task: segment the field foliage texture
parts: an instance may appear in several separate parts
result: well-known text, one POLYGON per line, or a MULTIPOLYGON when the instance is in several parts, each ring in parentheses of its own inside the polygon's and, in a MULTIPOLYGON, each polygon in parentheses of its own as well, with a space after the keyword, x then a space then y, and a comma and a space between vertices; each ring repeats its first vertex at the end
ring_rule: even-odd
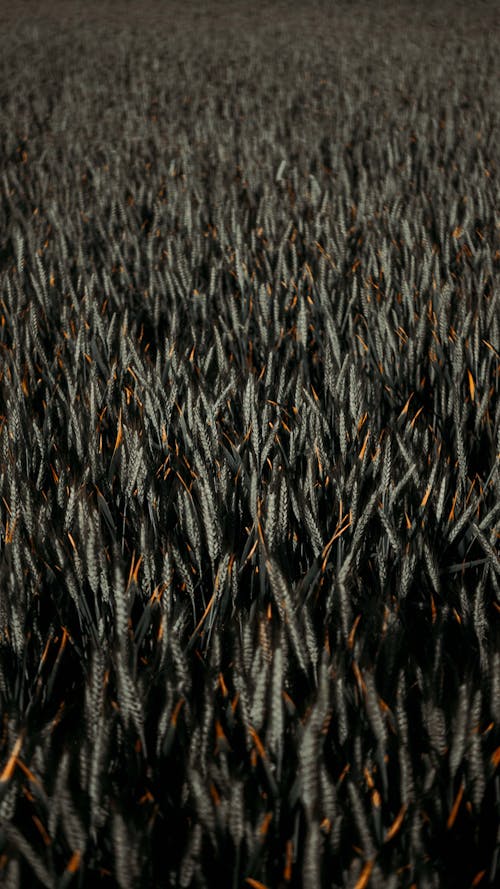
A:
POLYGON ((500 401, 500 161, 499 18, 493 4, 265 3, 17 4, 0 26, 0 884, 7 887, 180 887, 184 889, 447 889, 494 886, 500 878, 500 401))

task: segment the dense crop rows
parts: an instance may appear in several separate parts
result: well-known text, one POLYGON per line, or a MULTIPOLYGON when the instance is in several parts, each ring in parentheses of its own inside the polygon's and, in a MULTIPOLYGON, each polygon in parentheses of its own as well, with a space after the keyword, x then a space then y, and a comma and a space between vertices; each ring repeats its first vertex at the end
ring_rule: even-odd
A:
POLYGON ((56 14, 3 26, 0 50, 0 880, 6 887, 153 887, 422 889, 494 885, 500 874, 500 562, 498 552, 500 501, 500 241, 498 27, 489 4, 452 7, 433 22, 429 9, 344 5, 334 14, 325 2, 308 11, 282 5, 253 14, 220 3, 209 13, 159 14, 143 22, 135 7, 104 22, 58 21, 56 14))

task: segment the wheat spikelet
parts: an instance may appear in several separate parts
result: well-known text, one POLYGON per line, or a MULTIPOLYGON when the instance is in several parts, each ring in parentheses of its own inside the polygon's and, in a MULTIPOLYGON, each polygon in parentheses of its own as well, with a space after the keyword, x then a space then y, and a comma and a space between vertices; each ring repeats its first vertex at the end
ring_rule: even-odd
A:
POLYGON ((273 550, 276 536, 277 526, 277 490, 278 484, 274 480, 266 500, 265 531, 266 538, 270 552, 273 550))
POLYGON ((87 845, 87 833, 81 820, 76 813, 72 804, 67 782, 67 772, 64 781, 58 788, 58 805, 60 809, 61 823, 70 848, 74 850, 78 849, 83 855, 87 845))
POLYGON ((282 696, 286 663, 281 643, 275 649, 273 654, 271 683, 269 687, 270 715, 268 723, 266 740, 269 750, 275 754, 278 781, 280 779, 283 751, 284 717, 284 705, 282 696))
POLYGON ((309 826, 316 816, 316 808, 318 796, 318 765, 319 737, 317 711, 314 705, 310 716, 303 730, 299 750, 300 777, 301 797, 306 813, 309 826))
POLYGON ((214 701, 212 697, 206 696, 203 705, 203 714, 198 739, 196 744, 196 748, 198 753, 198 768, 202 777, 206 779, 207 773, 208 752, 212 741, 212 730, 214 718, 214 701))
POLYGON ((500 714, 500 652, 495 650, 490 653, 490 668, 489 672, 490 686, 490 706, 492 715, 495 721, 498 721, 500 714))
POLYGON ((304 854, 304 861, 302 869, 302 884, 305 889, 313 889, 321 884, 321 863, 322 839, 317 821, 313 821, 309 823, 305 841, 304 854))
POLYGON ((197 862, 200 857, 202 849, 202 843, 203 837, 201 825, 198 823, 194 825, 184 857, 179 872, 179 886, 183 889, 187 889, 192 883, 193 876, 198 868, 197 862))
POLYGON ((441 707, 435 703, 429 702, 424 706, 424 701, 422 704, 425 710, 424 721, 432 744, 434 748, 440 756, 444 756, 447 750, 446 727, 446 721, 444 713, 441 707))
POLYGON ((145 757, 147 755, 144 732, 144 717, 140 703, 140 698, 132 678, 127 668, 124 657, 121 651, 117 651, 115 657, 119 704, 126 724, 132 721, 135 728, 140 739, 145 757))
POLYGON ((256 654, 252 668, 252 674, 256 676, 256 681, 251 705, 250 714, 251 723, 257 732, 259 732, 263 724, 265 716, 266 697, 268 689, 268 670, 265 664, 265 660, 258 649, 256 654))
POLYGON ((233 780, 231 787, 231 792, 229 812, 229 824, 232 837, 236 846, 240 846, 243 840, 245 832, 244 829, 245 820, 244 799, 244 786, 242 781, 238 780, 233 780))
POLYGON ((215 819, 213 807, 205 790, 201 777, 194 767, 190 772, 188 782, 190 791, 192 795, 197 816, 205 829, 213 845, 215 846, 215 819))
POLYGON ((448 544, 451 544, 458 536, 476 510, 478 505, 478 497, 473 497, 470 504, 462 513, 462 514, 458 520, 454 522, 450 522, 450 529, 446 537, 448 544))
POLYGON ((111 827, 117 879, 120 889, 132 889, 136 877, 138 873, 138 865, 134 845, 127 829, 125 821, 120 812, 116 811, 113 814, 111 827))
POLYGON ((314 517, 311 509, 308 503, 305 503, 303 509, 304 518, 307 529, 310 535, 313 546, 313 551, 316 558, 323 551, 324 543, 316 521, 314 517))
POLYGON ((114 614, 114 622, 116 637, 122 647, 126 646, 128 635, 128 604, 123 575, 119 562, 115 561, 114 569, 113 588, 114 614))
POLYGON ((424 543, 424 548, 423 546, 426 567, 434 589, 437 594, 439 594, 441 590, 441 586, 438 566, 435 557, 427 543, 424 543))
POLYGON ((260 473, 262 471, 271 451, 276 439, 276 433, 273 427, 270 432, 265 441, 260 455, 259 461, 260 473))
POLYGON ((477 811, 479 811, 483 801, 486 785, 483 762, 481 741, 478 729, 480 724, 482 705, 482 694, 479 688, 474 695, 468 722, 469 731, 468 734, 469 739, 468 748, 468 771, 472 780, 472 800, 477 811))
POLYGON ((399 596, 402 602, 405 599, 409 592, 414 573, 414 568, 416 560, 416 557, 406 551, 405 552, 402 558, 401 580, 400 583, 399 596))
POLYGON ((347 787, 352 811, 357 830, 359 834, 363 847, 363 851, 366 858, 371 859, 375 857, 375 846, 371 832, 369 828, 363 804, 358 790, 353 781, 347 778, 347 787))
POLYGON ((387 732, 385 723, 381 713, 375 682, 374 676, 371 671, 365 671, 363 677, 366 688, 366 692, 365 703, 368 717, 380 751, 385 750, 387 743, 387 732))
POLYGON ((393 550, 396 555, 400 554, 401 547, 400 543, 397 538, 395 530, 391 523, 387 517, 383 509, 380 509, 378 514, 386 532, 388 539, 393 550))
POLYGON ((181 554, 175 545, 171 544, 170 549, 174 564, 177 569, 182 580, 185 585, 189 595, 192 607, 194 624, 196 622, 196 604, 194 590, 194 586, 191 574, 188 567, 181 554))
POLYGON ((233 677, 234 686, 238 695, 238 706, 241 711, 242 722, 245 728, 245 739, 247 751, 251 749, 253 743, 249 728, 251 726, 250 713, 250 704, 246 684, 239 670, 236 670, 233 677))
POLYGON ((441 484, 436 507, 436 515, 438 522, 441 521, 442 516, 443 512, 447 486, 448 484, 448 479, 446 475, 444 475, 441 484))
POLYGON ((92 592, 96 595, 99 587, 99 564, 97 558, 98 549, 97 542, 97 537, 93 520, 91 518, 87 523, 87 539, 85 545, 85 566, 87 571, 87 575, 92 592))
POLYGON ((289 634, 292 645, 299 664, 306 677, 308 672, 296 620, 292 601, 284 575, 274 559, 271 556, 266 562, 266 566, 269 577, 272 592, 281 618, 284 623, 289 634))
POLYGON ((349 735, 349 727, 346 704, 345 700, 344 683, 342 676, 337 676, 334 683, 334 688, 335 710, 334 715, 336 722, 337 731, 340 744, 344 745, 349 735))
POLYGON ((201 508, 209 555, 212 562, 214 562, 221 551, 221 533, 215 507, 215 500, 213 496, 208 483, 204 479, 200 479, 199 482, 201 508))

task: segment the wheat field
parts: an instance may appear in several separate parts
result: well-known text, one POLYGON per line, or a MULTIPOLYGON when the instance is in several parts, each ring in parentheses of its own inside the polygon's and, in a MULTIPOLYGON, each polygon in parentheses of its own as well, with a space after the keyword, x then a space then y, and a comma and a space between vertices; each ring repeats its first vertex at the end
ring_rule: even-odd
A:
POLYGON ((500 880, 500 185, 500 16, 494 3, 277 3, 36 3, 5 5, 0 35, 0 882, 7 889, 86 887, 219 889, 482 889, 500 880))

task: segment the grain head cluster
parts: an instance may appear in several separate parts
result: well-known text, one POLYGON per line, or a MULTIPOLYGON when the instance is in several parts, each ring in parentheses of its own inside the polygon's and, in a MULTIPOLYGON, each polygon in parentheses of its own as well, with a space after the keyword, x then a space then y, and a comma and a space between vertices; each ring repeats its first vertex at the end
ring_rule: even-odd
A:
POLYGON ((464 889, 497 885, 500 877, 500 563, 498 551, 500 504, 500 163, 498 20, 491 4, 326 4, 184 4, 118 4, 56 5, 18 19, 6 18, 0 36, 0 884, 7 887, 118 887, 254 889, 464 889))

